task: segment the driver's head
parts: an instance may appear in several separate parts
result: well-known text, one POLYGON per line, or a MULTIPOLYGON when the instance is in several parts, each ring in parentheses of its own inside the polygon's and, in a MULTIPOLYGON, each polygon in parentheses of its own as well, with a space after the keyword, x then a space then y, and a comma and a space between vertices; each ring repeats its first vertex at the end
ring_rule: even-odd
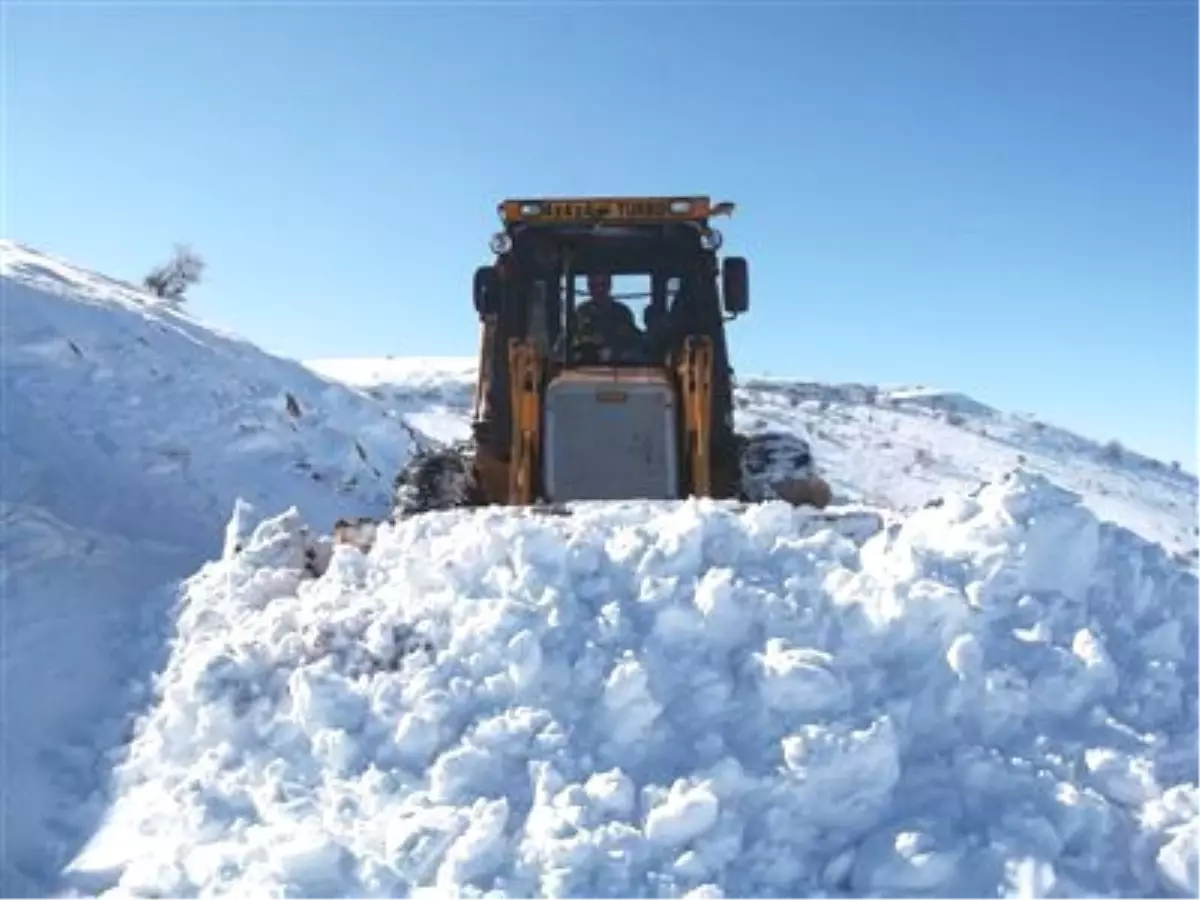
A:
POLYGON ((587 278, 588 291, 591 299, 599 304, 606 304, 611 300, 612 286, 612 279, 610 274, 601 272, 589 274, 587 278))

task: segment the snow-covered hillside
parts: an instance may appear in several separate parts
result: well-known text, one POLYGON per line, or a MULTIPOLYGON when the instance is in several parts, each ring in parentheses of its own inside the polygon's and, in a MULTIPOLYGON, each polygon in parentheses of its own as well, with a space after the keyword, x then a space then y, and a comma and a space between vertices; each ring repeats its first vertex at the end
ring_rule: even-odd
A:
POLYGON ((894 510, 895 525, 862 541, 802 526, 806 516, 779 504, 738 509, 712 502, 581 504, 570 517, 492 510, 430 516, 383 528, 369 555, 342 546, 320 579, 305 572, 305 551, 339 514, 380 514, 413 429, 435 440, 465 436, 475 379, 472 359, 282 361, 121 284, 10 243, 3 250, 2 443, 4 663, 2 893, 405 895, 426 886, 452 893, 691 896, 892 894, 1195 895, 1198 886, 1196 479, 950 393, 744 378, 738 393, 740 427, 802 431, 842 497, 894 510), (128 712, 143 712, 126 748, 128 712))
POLYGON ((407 433, 370 400, 293 362, 271 357, 242 340, 216 331, 132 288, 5 240, 0 245, 0 541, 3 644, 0 718, 3 806, 0 823, 0 886, 6 896, 38 890, 70 857, 97 821, 107 755, 120 742, 124 716, 140 698, 130 682, 145 684, 165 658, 164 612, 177 582, 219 551, 235 497, 273 506, 295 504, 317 528, 328 528, 339 514, 386 510, 394 468, 408 449, 407 433))

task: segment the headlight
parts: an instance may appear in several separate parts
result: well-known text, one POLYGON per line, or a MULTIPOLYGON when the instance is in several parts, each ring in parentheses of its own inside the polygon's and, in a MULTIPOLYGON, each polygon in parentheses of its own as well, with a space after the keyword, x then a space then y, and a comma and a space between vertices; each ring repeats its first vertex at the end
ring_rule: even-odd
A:
POLYGON ((675 215, 684 215, 692 211, 692 202, 688 200, 674 200, 669 205, 670 212, 675 215))
POLYGON ((520 206, 520 214, 523 216, 530 217, 539 216, 543 211, 541 203, 525 203, 520 206))
POLYGON ((512 247, 512 239, 508 233, 504 232, 499 232, 492 236, 489 246, 492 252, 498 255, 508 252, 512 247))
POLYGON ((718 250, 723 245, 723 235, 718 229, 711 229, 701 234, 701 243, 704 249, 712 251, 718 250))

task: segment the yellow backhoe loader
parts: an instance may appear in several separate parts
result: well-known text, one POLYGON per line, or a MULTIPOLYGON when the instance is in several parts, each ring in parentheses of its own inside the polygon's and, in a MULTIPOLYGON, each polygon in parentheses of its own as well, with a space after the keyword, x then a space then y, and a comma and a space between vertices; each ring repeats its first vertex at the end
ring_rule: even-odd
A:
MULTIPOLYGON (((396 517, 462 506, 502 505, 559 508, 574 501, 669 500, 693 496, 750 501, 777 499, 821 509, 832 501, 830 486, 814 472, 809 446, 800 436, 780 432, 739 435, 734 428, 733 374, 727 349, 726 324, 749 311, 749 270, 744 257, 717 255, 723 240, 711 219, 733 213, 733 203, 714 203, 707 196, 511 199, 498 204, 502 227, 490 241, 495 260, 474 272, 473 302, 481 324, 480 358, 471 439, 463 444, 426 448, 397 477, 396 517), (642 327, 608 304, 636 298, 643 300, 642 327), (606 318, 626 323, 617 335, 606 335, 595 323, 606 318), (597 288, 631 283, 636 290, 597 297, 597 288)), ((338 540, 367 543, 363 522, 339 522, 338 540)))

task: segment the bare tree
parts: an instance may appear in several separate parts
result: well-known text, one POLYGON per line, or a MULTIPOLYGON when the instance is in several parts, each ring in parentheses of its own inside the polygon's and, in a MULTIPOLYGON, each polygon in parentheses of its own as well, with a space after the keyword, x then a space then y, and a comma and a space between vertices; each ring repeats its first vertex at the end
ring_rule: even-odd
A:
POLYGON ((205 261, 188 246, 176 244, 171 258, 165 263, 153 269, 144 279, 144 285, 148 291, 158 297, 178 302, 185 299, 185 293, 189 287, 200 282, 205 265, 205 261))

